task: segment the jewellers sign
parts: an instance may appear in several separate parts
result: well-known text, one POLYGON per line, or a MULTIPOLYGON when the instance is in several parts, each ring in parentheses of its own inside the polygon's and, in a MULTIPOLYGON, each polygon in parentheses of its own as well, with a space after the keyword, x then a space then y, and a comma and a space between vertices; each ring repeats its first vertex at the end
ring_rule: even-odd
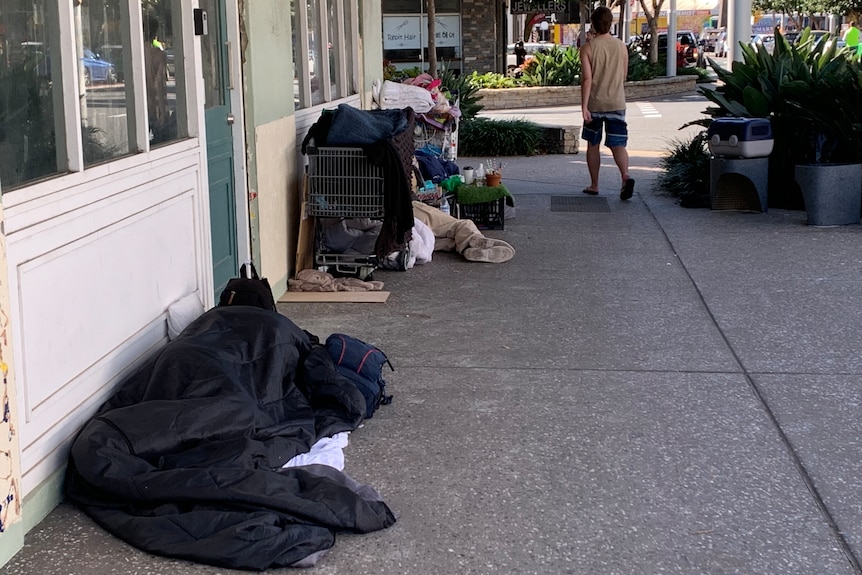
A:
POLYGON ((511 14, 543 13, 548 14, 554 13, 559 14, 565 14, 569 13, 569 8, 570 2, 563 0, 532 1, 516 0, 511 1, 511 14))

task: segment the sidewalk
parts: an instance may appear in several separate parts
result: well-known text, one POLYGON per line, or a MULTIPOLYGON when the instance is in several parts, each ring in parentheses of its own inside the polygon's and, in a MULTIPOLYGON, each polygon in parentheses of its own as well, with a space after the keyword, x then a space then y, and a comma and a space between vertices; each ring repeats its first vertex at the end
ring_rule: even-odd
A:
MULTIPOLYGON (((406 272, 376 271, 391 295, 385 304, 280 304, 279 309, 301 327, 322 337, 339 330, 375 343, 388 354, 397 371, 386 379, 395 398, 353 435, 345 452, 347 473, 377 488, 400 519, 391 529, 366 535, 340 535, 330 553, 309 573, 363 575, 499 574, 584 575, 710 574, 858 575, 862 546, 862 386, 862 280, 862 227, 810 228, 803 212, 772 210, 765 214, 687 210, 652 189, 660 148, 631 147, 635 197, 627 203, 618 201, 618 174, 603 150, 602 195, 595 199, 579 193, 586 181, 585 155, 507 158, 504 180, 518 203, 504 230, 487 232, 513 244, 518 255, 502 265, 471 263, 454 254, 436 254, 432 262, 406 272)), ((28 535, 26 547, 0 575, 221 574, 234 571, 145 555, 112 537, 65 504, 28 535)))

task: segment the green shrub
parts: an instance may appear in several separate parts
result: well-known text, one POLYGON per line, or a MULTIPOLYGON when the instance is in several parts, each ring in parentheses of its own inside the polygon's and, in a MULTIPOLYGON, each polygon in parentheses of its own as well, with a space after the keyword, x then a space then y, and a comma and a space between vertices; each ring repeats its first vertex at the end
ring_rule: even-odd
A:
POLYGON ((497 73, 489 72, 483 74, 473 71, 468 77, 469 83, 479 89, 501 89, 518 87, 523 86, 523 82, 517 79, 497 73))
POLYGON ((700 132, 687 141, 683 140, 674 140, 667 152, 659 161, 659 167, 663 170, 659 174, 656 181, 657 185, 663 192, 680 199, 680 203, 686 207, 709 207, 710 155, 707 148, 706 130, 700 132))
POLYGON ((439 76, 444 91, 448 92, 448 97, 453 101, 457 100, 462 122, 467 121, 475 117, 483 108, 481 104, 481 97, 477 93, 479 88, 470 82, 469 76, 457 74, 449 67, 444 65, 439 76))
POLYGON ((415 78, 424 72, 420 67, 416 66, 400 70, 396 70, 395 66, 391 64, 388 60, 384 60, 384 79, 400 83, 407 79, 415 78))
POLYGON ((664 70, 657 64, 650 63, 647 57, 633 45, 629 47, 629 56, 627 77, 627 81, 643 81, 653 79, 663 74, 664 70))
POLYGON ((532 60, 527 63, 520 78, 526 86, 563 86, 578 85, 580 81, 581 69, 580 52, 575 46, 568 46, 564 48, 557 46, 552 46, 547 52, 537 52, 532 60))
POLYGON ((707 83, 712 81, 709 71, 705 68, 697 67, 682 67, 677 69, 677 76, 697 75, 696 83, 707 83))
POLYGON ((493 119, 479 117, 460 124, 458 140, 460 155, 471 157, 484 156, 526 156, 535 154, 543 133, 543 128, 537 124, 526 120, 493 119))

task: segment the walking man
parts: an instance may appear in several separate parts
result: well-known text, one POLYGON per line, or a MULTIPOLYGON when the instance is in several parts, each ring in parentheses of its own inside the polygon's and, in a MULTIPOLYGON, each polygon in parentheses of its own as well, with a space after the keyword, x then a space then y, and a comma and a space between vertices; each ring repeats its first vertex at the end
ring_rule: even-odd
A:
POLYGON ((624 85, 628 68, 628 49, 622 41, 610 35, 610 29, 613 22, 613 14, 609 8, 602 6, 593 11, 590 20, 594 37, 581 48, 582 75, 581 82, 581 95, 583 122, 582 138, 587 141, 587 163, 591 181, 589 187, 583 189, 583 193, 593 195, 599 194, 600 145, 603 131, 605 131, 605 145, 610 149, 621 176, 620 200, 629 200, 633 194, 635 181, 629 175, 629 160, 626 148, 628 136, 625 114, 626 107, 624 85))

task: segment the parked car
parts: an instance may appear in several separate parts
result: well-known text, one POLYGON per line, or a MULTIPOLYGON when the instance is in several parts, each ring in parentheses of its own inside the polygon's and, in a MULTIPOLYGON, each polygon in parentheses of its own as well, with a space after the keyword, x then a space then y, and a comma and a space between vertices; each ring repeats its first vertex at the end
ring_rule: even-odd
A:
MULTIPOLYGON (((549 51, 554 47, 558 46, 556 43, 544 42, 531 43, 525 42, 524 47, 527 53, 525 59, 526 62, 534 58, 536 53, 544 51, 549 51)), ((513 43, 507 46, 506 66, 508 71, 517 67, 517 59, 514 52, 515 44, 513 43)))
POLYGON ((98 56, 105 61, 113 64, 116 75, 116 80, 120 82, 124 81, 123 56, 123 46, 115 44, 107 44, 99 47, 98 56))
POLYGON ((117 79, 116 69, 112 63, 102 59, 100 55, 96 54, 86 46, 83 50, 83 55, 82 60, 84 67, 85 84, 88 86, 94 83, 115 83, 117 79))
POLYGON ((705 52, 717 53, 717 47, 720 41, 726 37, 726 33, 724 28, 704 28, 700 35, 700 43, 701 49, 705 52))
MULTIPOLYGON (((698 40, 692 31, 688 30, 677 31, 677 40, 676 44, 677 52, 677 65, 680 67, 688 67, 702 64, 702 58, 698 40)), ((667 51, 667 32, 659 32, 657 39, 658 41, 658 54, 660 60, 666 59, 667 51)), ((650 34, 648 33, 641 37, 638 43, 642 53, 648 56, 650 48, 650 34)))
POLYGON ((752 34, 750 40, 752 45, 756 45, 759 44, 763 45, 766 50, 769 54, 773 54, 775 43, 775 39, 774 34, 752 34))

